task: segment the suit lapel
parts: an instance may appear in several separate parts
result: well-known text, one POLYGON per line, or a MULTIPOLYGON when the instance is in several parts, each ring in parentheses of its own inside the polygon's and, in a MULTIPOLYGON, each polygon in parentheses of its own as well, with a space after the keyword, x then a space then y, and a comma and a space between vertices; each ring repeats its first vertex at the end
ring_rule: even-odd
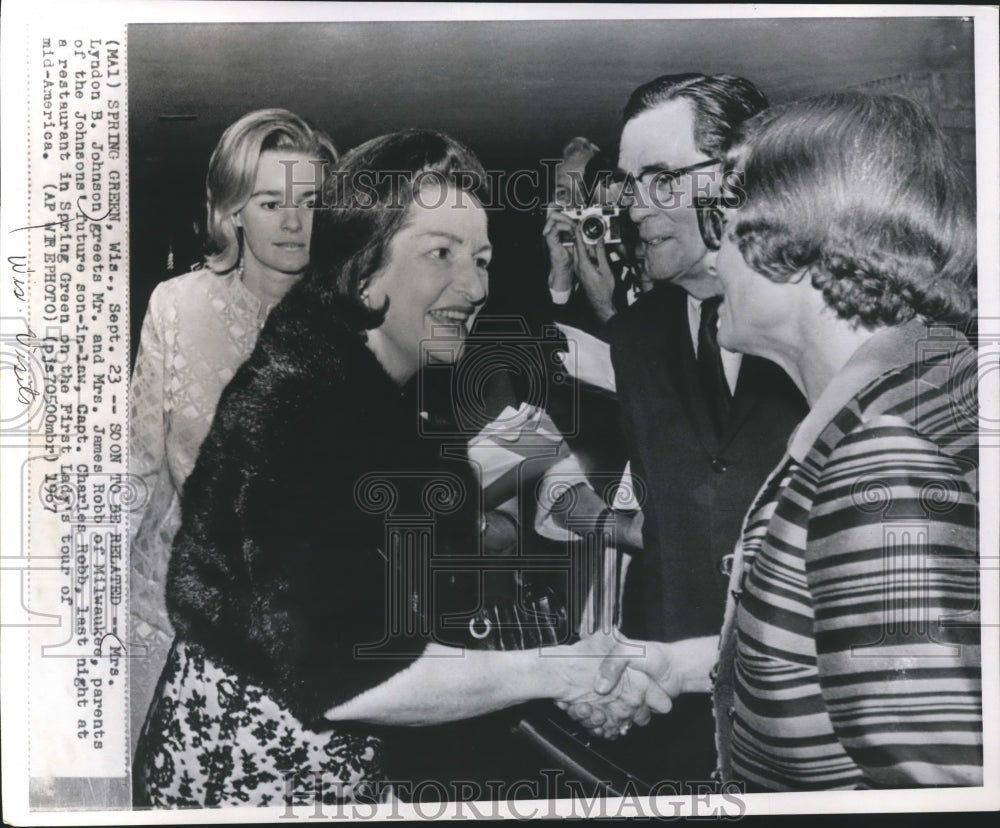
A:
POLYGON ((769 385, 771 371, 778 370, 769 360, 745 354, 742 360, 729 420, 722 443, 723 447, 734 438, 761 398, 763 389, 769 385))

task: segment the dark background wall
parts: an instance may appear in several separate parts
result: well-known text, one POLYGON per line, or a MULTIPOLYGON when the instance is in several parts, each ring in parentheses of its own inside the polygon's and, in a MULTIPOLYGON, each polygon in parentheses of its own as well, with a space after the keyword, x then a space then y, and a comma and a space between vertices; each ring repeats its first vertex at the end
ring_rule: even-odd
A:
POLYGON ((947 70, 907 73, 874 80, 858 86, 874 91, 902 94, 919 101, 929 107, 934 113, 940 125, 951 139, 955 152, 969 182, 974 185, 976 178, 976 158, 975 153, 976 133, 974 73, 956 66, 947 70))
MULTIPOLYGON (((757 82, 775 103, 843 87, 876 88, 909 95, 931 106, 955 143, 955 152, 973 182, 975 173, 975 130, 972 20, 957 18, 875 18, 857 19, 570 21, 415 23, 166 24, 132 25, 128 32, 130 188, 133 353, 148 296, 158 281, 186 271, 200 259, 204 209, 204 178, 210 153, 225 127, 248 110, 269 106, 285 106, 327 130, 341 151, 378 134, 405 127, 433 127, 465 141, 493 170, 544 169, 539 160, 557 158, 566 138, 584 134, 603 146, 617 142, 622 107, 634 87, 660 74, 693 71, 740 74, 757 82)), ((544 293, 544 260, 540 260, 540 214, 508 209, 491 215, 491 233, 496 249, 491 304, 499 308, 532 303, 544 293)))

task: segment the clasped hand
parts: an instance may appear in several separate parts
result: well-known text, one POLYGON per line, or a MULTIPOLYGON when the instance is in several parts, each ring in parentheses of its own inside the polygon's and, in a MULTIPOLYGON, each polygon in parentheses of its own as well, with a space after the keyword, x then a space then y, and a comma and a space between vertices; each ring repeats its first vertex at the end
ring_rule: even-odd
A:
POLYGON ((616 632, 591 635, 570 648, 580 654, 573 669, 568 671, 569 679, 567 692, 556 700, 557 705, 594 734, 613 739, 627 732, 632 724, 646 725, 654 713, 669 713, 675 697, 684 692, 707 692, 711 690, 709 675, 716 658, 718 637, 710 637, 684 640, 672 643, 633 641, 616 632))

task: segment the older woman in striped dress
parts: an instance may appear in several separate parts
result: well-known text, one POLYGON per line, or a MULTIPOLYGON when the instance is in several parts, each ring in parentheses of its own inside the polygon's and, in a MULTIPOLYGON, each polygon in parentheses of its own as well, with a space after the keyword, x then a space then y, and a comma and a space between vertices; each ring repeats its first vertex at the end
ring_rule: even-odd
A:
MULTIPOLYGON (((646 646, 643 659, 607 659, 603 673, 611 680, 626 661, 649 672, 669 694, 714 690, 721 779, 740 780, 751 790, 811 790, 841 788, 981 785, 983 777, 978 584, 978 358, 963 334, 975 312, 975 223, 971 203, 944 136, 921 106, 901 97, 850 93, 826 95, 769 110, 750 122, 729 159, 741 185, 728 207, 703 203, 700 217, 705 243, 718 250, 716 266, 724 291, 718 339, 724 347, 771 358, 789 372, 811 407, 751 508, 734 558, 730 599, 718 652, 707 639, 646 646)), ((605 716, 592 704, 575 712, 593 724, 605 716)))

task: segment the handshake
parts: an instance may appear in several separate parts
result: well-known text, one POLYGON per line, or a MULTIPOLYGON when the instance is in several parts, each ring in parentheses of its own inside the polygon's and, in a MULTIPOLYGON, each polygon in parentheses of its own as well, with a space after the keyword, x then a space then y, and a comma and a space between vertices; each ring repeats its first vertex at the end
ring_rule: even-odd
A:
POLYGON ((718 635, 666 643, 630 640, 616 631, 588 636, 565 650, 565 662, 561 667, 563 690, 555 699, 557 705, 594 734, 612 739, 625 734, 633 724, 646 725, 654 713, 666 713, 671 710, 674 698, 683 693, 711 691, 710 673, 717 657, 718 635))

